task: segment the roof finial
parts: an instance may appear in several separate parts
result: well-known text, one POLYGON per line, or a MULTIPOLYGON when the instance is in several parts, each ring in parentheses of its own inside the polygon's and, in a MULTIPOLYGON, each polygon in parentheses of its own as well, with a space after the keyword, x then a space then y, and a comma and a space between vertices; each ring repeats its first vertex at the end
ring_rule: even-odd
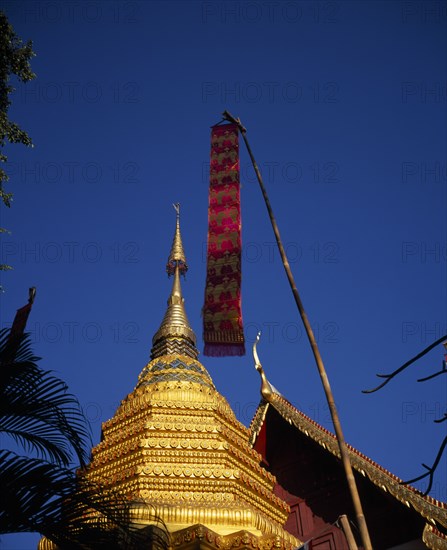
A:
POLYGON ((257 345, 260 339, 261 332, 258 332, 256 339, 253 345, 253 354, 255 365, 256 370, 260 373, 261 379, 261 393, 264 399, 267 401, 274 391, 274 389, 268 381, 266 377, 262 366, 257 353, 257 345))
POLYGON ((173 242, 167 264, 166 269, 169 276, 174 275, 177 265, 179 268, 179 272, 184 276, 188 269, 186 262, 185 254, 183 248, 180 230, 180 203, 174 203, 173 206, 176 212, 176 227, 173 242))

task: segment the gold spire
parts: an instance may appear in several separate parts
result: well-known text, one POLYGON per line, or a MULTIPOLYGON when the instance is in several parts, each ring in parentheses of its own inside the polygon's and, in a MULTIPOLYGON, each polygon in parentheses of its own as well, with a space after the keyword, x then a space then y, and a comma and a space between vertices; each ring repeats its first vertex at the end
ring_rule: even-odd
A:
POLYGON ((180 269, 180 273, 184 276, 188 268, 182 242, 180 230, 180 204, 178 203, 173 204, 176 214, 176 227, 173 241, 170 254, 168 259, 167 268, 167 272, 169 276, 174 275, 176 266, 178 265, 180 269))
POLYGON ((172 247, 168 260, 167 269, 168 275, 174 275, 172 290, 167 302, 168 307, 159 329, 154 336, 152 341, 153 345, 151 356, 152 359, 171 353, 178 353, 187 355, 197 359, 198 351, 196 348, 196 336, 189 323, 184 306, 184 299, 182 295, 180 280, 180 274, 185 274, 187 270, 187 266, 181 238, 179 218, 180 205, 177 202, 174 206, 176 213, 176 227, 172 247))

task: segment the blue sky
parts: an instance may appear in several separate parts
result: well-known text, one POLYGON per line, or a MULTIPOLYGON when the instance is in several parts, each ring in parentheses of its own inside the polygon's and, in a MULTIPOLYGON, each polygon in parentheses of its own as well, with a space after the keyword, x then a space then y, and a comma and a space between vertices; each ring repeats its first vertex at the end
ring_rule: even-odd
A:
MULTIPOLYGON (((122 398, 133 389, 139 373, 148 361, 152 337, 162 320, 171 284, 164 271, 176 221, 172 203, 181 202, 183 239, 190 269, 183 287, 189 319, 200 341, 205 269, 208 193, 209 129, 226 109, 242 119, 261 170, 306 310, 316 333, 333 390, 347 441, 401 478, 409 479, 422 473, 421 462, 432 464, 446 429, 432 422, 444 414, 447 397, 446 376, 421 384, 415 380, 441 368, 442 347, 436 349, 377 394, 363 395, 360 390, 376 386, 376 372, 390 372, 447 332, 446 253, 446 4, 438 1, 371 2, 155 1, 15 1, 2 3, 19 36, 34 40, 36 80, 17 89, 9 115, 29 132, 36 147, 11 146, 7 150, 13 207, 0 209, 1 223, 13 233, 1 239, 2 260, 15 268, 2 276, 1 326, 10 325, 16 309, 27 301, 28 286, 37 286, 37 298, 28 325, 42 367, 55 370, 79 398, 92 424, 94 442, 98 441, 101 422, 111 417, 122 398)), ((265 206, 243 144, 241 159, 243 243, 243 314, 249 344, 259 328, 264 333, 258 351, 270 381, 296 406, 329 429, 331 424, 321 384, 277 251, 265 206)), ((260 397, 258 377, 250 354, 242 358, 202 359, 217 386, 245 425, 249 424, 260 397)), ((34 549, 36 536, 13 536, 3 537, 1 549, 34 549)), ((446 462, 438 470, 431 496, 447 500, 446 462)))

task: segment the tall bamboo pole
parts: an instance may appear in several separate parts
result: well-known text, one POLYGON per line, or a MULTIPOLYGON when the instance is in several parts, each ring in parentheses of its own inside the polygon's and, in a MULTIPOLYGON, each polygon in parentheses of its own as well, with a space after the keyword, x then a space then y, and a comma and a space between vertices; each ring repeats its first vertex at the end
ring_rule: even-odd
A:
POLYGON ((358 550, 358 547, 354 538, 347 516, 343 514, 339 518, 341 524, 347 540, 349 548, 349 550, 358 550))
POLYGON ((339 447, 341 459, 344 469, 356 516, 364 550, 372 550, 370 538, 351 464, 347 447, 344 438, 337 410, 327 374, 319 350, 316 340, 297 288, 294 279, 280 235, 270 202, 257 164, 246 136, 246 130, 239 119, 235 118, 226 110, 223 114, 224 119, 238 126, 243 138, 253 165, 264 199, 272 225, 284 268, 298 308, 317 366, 327 400, 339 447))

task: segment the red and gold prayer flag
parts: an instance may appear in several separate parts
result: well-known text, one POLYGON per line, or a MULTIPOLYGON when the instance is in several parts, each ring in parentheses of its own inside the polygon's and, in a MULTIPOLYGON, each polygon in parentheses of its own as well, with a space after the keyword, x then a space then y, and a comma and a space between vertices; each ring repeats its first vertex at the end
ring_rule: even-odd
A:
POLYGON ((204 328, 203 335, 205 346, 203 355, 214 356, 224 356, 245 355, 245 349, 241 308, 241 230, 238 126, 234 124, 223 124, 212 127, 211 142, 210 176, 208 222, 207 270, 203 316, 204 328))

